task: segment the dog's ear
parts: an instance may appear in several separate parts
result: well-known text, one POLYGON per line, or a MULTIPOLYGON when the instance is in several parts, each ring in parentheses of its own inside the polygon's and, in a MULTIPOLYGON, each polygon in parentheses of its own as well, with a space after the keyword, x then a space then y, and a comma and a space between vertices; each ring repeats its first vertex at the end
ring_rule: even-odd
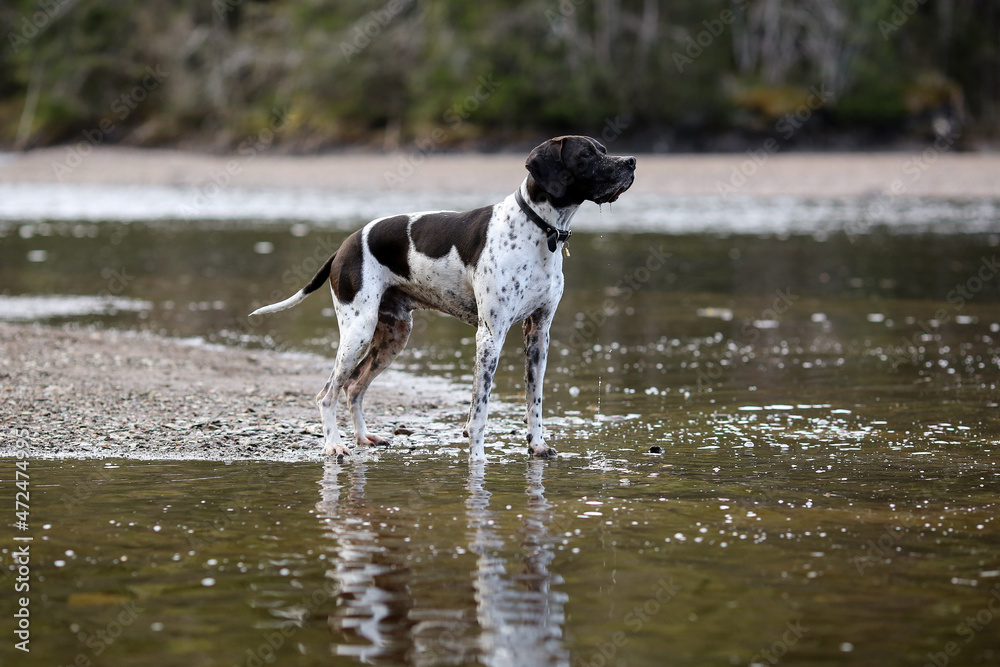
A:
POLYGON ((562 152, 563 142, 562 138, 556 138, 545 142, 532 150, 525 163, 526 168, 542 189, 554 198, 562 198, 566 193, 567 185, 569 181, 569 174, 562 159, 562 152))

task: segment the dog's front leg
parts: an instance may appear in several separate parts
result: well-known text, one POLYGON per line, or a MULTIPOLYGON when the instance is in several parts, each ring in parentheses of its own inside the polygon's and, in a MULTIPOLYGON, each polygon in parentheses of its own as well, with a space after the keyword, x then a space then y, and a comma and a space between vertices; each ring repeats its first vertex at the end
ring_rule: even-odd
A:
POLYGON ((525 381, 526 403, 526 421, 528 425, 527 442, 529 455, 541 457, 554 457, 557 452, 544 444, 542 420, 542 405, 543 383, 546 368, 551 318, 547 313, 540 311, 526 319, 523 326, 525 349, 525 381))
POLYGON ((481 460, 485 458, 484 442, 485 430, 488 417, 488 407, 491 389, 499 359, 499 354, 503 340, 496 338, 488 325, 484 322, 479 325, 476 338, 476 362, 472 401, 467 428, 470 445, 470 460, 481 460))

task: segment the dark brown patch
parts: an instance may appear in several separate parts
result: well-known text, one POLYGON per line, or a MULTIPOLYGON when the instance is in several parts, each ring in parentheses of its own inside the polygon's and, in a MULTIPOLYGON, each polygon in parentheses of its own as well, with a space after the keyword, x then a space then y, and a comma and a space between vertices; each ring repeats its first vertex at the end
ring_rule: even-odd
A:
POLYGON ((407 236, 408 216, 396 216, 376 222, 369 230, 367 240, 368 246, 372 254, 380 263, 388 268, 394 273, 406 279, 410 279, 410 268, 408 262, 409 241, 407 236))
POLYGON ((363 253, 361 241, 361 231, 359 230, 348 237, 338 250, 333 259, 330 272, 331 285, 334 293, 339 302, 343 304, 351 303, 362 285, 362 275, 363 253))
POLYGON ((331 267, 336 255, 336 253, 329 258, 306 286, 301 290, 303 294, 310 294, 320 288, 330 276, 331 267))
POLYGON ((386 289, 381 298, 379 308, 379 319, 383 320, 395 322, 408 319, 413 310, 424 307, 419 301, 408 295, 405 291, 398 287, 394 286, 386 289))
POLYGON ((543 143, 532 150, 527 159, 525 165, 532 177, 528 185, 529 197, 536 201, 548 198, 538 192, 540 191, 555 198, 562 198, 566 193, 567 184, 572 180, 572 176, 563 159, 563 153, 564 140, 571 137, 558 137, 543 143))
POLYGON ((476 265, 485 245, 488 225, 493 213, 493 206, 465 212, 448 212, 428 214, 414 221, 410 229, 411 238, 417 251, 433 259, 438 259, 448 254, 452 247, 456 248, 463 263, 467 266, 476 265))

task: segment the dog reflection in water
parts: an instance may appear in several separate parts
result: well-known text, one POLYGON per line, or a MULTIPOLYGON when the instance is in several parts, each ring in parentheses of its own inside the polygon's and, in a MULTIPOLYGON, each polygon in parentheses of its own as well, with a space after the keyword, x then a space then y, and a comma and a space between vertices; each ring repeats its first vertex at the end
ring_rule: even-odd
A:
POLYGON ((367 501, 365 463, 347 467, 331 462, 324 469, 318 513, 335 545, 326 587, 336 604, 329 617, 330 626, 350 642, 336 645, 335 653, 371 663, 391 659, 419 664, 499 664, 557 664, 569 662, 569 655, 562 642, 566 595, 552 587, 562 579, 550 572, 556 538, 551 534, 552 509, 544 495, 543 476, 547 461, 533 460, 526 464, 526 506, 520 511, 498 513, 490 508, 491 493, 485 487, 483 462, 469 464, 464 528, 459 537, 446 509, 441 508, 428 486, 427 500, 415 489, 401 508, 390 498, 367 501), (465 544, 457 552, 475 554, 475 563, 469 572, 473 599, 453 599, 468 585, 446 579, 470 561, 452 557, 457 543, 465 544), (505 519, 521 513, 520 525, 503 526, 505 519), (429 513, 432 499, 439 512, 441 525, 429 513), (517 545, 507 545, 509 535, 518 535, 517 545), (429 545, 411 536, 423 536, 431 541, 429 545))

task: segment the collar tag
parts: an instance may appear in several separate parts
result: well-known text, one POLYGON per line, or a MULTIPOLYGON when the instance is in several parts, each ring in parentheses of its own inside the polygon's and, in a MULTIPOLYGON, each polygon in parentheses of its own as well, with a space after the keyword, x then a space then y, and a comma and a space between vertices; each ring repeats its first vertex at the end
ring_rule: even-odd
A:
POLYGON ((537 226, 543 230, 547 237, 547 245, 550 252, 555 252, 557 248, 557 243, 562 242, 564 245, 564 252, 566 257, 570 256, 566 244, 573 233, 569 230, 560 230, 547 222, 536 212, 527 205, 520 193, 520 188, 515 193, 515 199, 518 205, 527 217, 537 226))

